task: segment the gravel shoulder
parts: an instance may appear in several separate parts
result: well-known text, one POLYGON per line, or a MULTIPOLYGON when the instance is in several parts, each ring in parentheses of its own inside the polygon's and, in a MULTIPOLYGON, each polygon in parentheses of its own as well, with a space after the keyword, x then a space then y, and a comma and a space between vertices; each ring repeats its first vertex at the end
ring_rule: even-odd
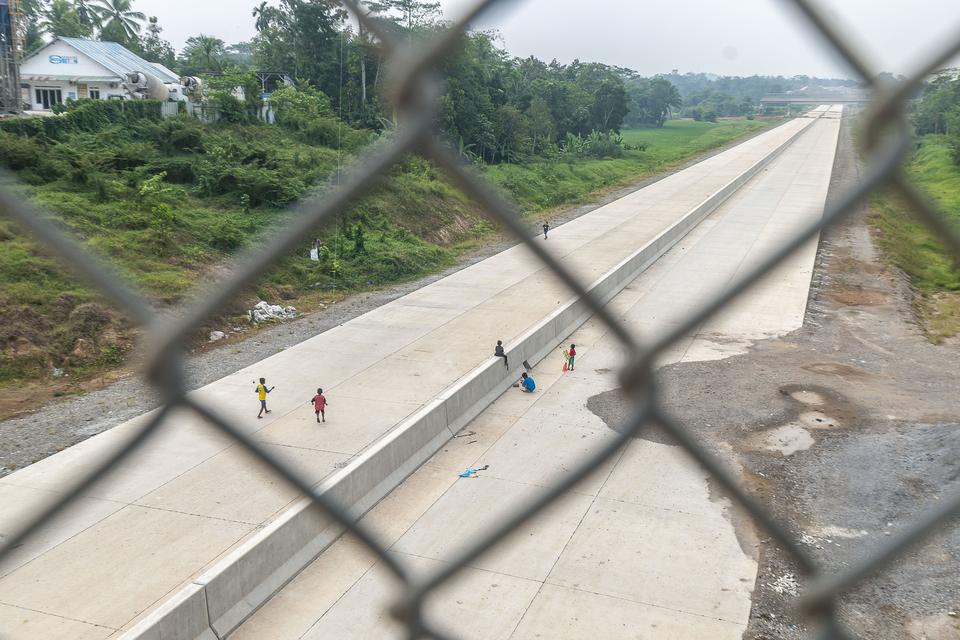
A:
MULTIPOLYGON (((732 455, 748 489, 784 523, 826 573, 838 572, 870 553, 933 506, 960 491, 960 412, 956 400, 960 349, 929 344, 914 319, 911 289, 900 273, 887 267, 876 251, 866 221, 867 210, 861 209, 844 223, 827 231, 822 238, 805 325, 789 336, 757 343, 747 354, 716 362, 674 364, 660 370, 664 407, 722 455, 732 455)), ((960 640, 960 529, 948 525, 927 542, 861 584, 841 600, 838 612, 853 636, 878 640, 960 640)), ((753 640, 790 640, 813 637, 806 621, 795 616, 796 597, 808 582, 793 559, 760 531, 759 570, 750 625, 744 637, 753 640)), ((849 120, 842 131, 829 198, 834 199, 858 180, 860 168, 852 147, 849 120)))
MULTIPOLYGON (((0 422, 0 477, 35 462, 146 412, 160 404, 157 395, 136 373, 127 371, 111 374, 116 380, 105 384, 100 380, 87 381, 83 394, 56 399, 33 411, 0 422)), ((189 389, 198 388, 345 322, 516 245, 517 240, 507 237, 496 237, 482 247, 462 256, 457 264, 441 272, 412 281, 350 296, 323 309, 298 318, 190 353, 185 361, 189 389)), ((696 163, 763 133, 763 129, 707 153, 701 154, 674 168, 602 194, 590 203, 530 218, 530 235, 536 235, 542 217, 547 217, 554 227, 576 218, 696 163)))

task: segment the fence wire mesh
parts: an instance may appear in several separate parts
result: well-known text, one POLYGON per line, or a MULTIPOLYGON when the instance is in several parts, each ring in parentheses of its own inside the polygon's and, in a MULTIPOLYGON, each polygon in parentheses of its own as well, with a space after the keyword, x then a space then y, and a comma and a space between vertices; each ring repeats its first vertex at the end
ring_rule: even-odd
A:
POLYGON ((496 5, 508 4, 507 0, 481 0, 433 41, 414 49, 398 41, 355 0, 341 1, 379 40, 386 55, 395 63, 391 98, 399 124, 395 133, 363 154, 322 197, 300 204, 286 225, 261 247, 240 257, 230 273, 198 293, 176 318, 158 312, 106 265, 35 208, 8 191, 0 188, 0 213, 16 221, 96 287, 135 323, 147 328, 145 377, 162 393, 164 405, 108 459, 76 481, 72 488, 8 539, 0 550, 0 559, 19 546, 158 433, 174 408, 189 409, 244 447, 264 465, 298 489, 371 550, 404 585, 403 599, 395 604, 391 613, 405 625, 409 638, 448 638, 424 617, 424 601, 478 557, 571 490, 643 429, 656 425, 667 431, 782 548, 787 551, 811 580, 798 604, 821 639, 851 638, 838 619, 838 598, 960 514, 960 492, 939 501, 879 548, 839 573, 826 573, 786 527, 742 487, 735 475, 686 428, 659 407, 654 362, 661 353, 713 316, 817 234, 844 219, 877 190, 887 188, 902 196, 926 225, 960 258, 960 237, 928 197, 907 179, 901 165, 910 148, 911 133, 906 114, 910 98, 928 77, 960 52, 960 39, 932 55, 896 86, 881 85, 869 59, 853 46, 851 34, 838 30, 815 3, 808 0, 781 0, 785 10, 797 12, 873 92, 865 113, 865 171, 858 184, 825 209, 823 217, 788 241, 765 261, 654 343, 644 344, 588 292, 584 283, 530 238, 516 208, 470 170, 444 141, 434 122, 435 99, 442 84, 435 71, 443 57, 455 52, 460 36, 469 24, 496 5), (539 498, 523 506, 432 575, 417 579, 341 506, 335 503, 210 407, 187 395, 181 343, 211 315, 300 243, 301 238, 371 190, 398 161, 413 152, 433 162, 495 222, 514 235, 578 296, 614 335, 631 358, 620 379, 636 406, 617 436, 539 498))

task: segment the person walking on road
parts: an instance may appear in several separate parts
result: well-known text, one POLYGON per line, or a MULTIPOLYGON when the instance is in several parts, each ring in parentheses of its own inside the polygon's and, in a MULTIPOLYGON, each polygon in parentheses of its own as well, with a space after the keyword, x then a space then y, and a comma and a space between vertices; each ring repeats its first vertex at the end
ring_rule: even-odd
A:
POLYGON ((535 381, 525 372, 521 374, 520 387, 521 391, 527 393, 531 393, 535 391, 536 387, 535 381))
POLYGON ((546 240, 548 237, 548 232, 550 228, 550 226, 549 221, 544 221, 543 226, 542 224, 544 239, 546 240))
POLYGON ((575 344, 571 344, 568 353, 568 367, 569 371, 573 371, 575 362, 576 353, 576 349, 575 344))
POLYGON ((509 369, 508 361, 508 357, 505 352, 502 341, 498 340, 495 349, 495 357, 501 357, 504 359, 504 363, 505 367, 509 369))
POLYGON ((320 423, 321 421, 325 423, 325 407, 329 404, 323 393, 323 389, 318 387, 317 393, 310 401, 314 406, 317 422, 320 423))
POLYGON ((258 419, 263 417, 264 412, 268 413, 272 412, 267 408, 267 396, 275 387, 267 388, 265 378, 260 378, 256 390, 260 403, 260 411, 258 414, 258 419))

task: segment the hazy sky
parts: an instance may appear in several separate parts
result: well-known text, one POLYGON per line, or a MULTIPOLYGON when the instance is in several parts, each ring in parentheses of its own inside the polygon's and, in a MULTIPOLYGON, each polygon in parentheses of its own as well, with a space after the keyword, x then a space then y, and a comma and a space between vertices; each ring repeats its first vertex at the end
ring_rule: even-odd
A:
MULTIPOLYGON (((513 55, 534 55, 543 59, 598 61, 628 67, 644 73, 701 71, 727 75, 775 74, 792 75, 849 76, 847 69, 826 53, 818 36, 808 30, 789 0, 514 0, 476 26, 497 28, 503 36, 503 44, 513 55)), ((953 0, 819 0, 837 23, 856 35, 863 51, 870 53, 879 68, 897 73, 909 71, 922 52, 960 31, 960 2, 953 0)), ((216 35, 230 43, 249 39, 254 32, 251 10, 255 0, 133 0, 136 8, 159 18, 165 36, 179 49, 187 37, 201 32, 216 35)), ((442 0, 446 17, 453 18, 472 0, 442 0)))

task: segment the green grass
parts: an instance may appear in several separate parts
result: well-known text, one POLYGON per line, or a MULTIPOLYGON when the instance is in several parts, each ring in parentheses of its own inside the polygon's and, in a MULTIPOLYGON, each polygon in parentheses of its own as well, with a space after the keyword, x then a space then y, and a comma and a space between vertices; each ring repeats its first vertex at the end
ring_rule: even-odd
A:
MULTIPOLYGON (((880 246, 891 262, 908 274, 912 283, 920 293, 919 311, 930 339, 935 342, 960 334, 960 261, 950 254, 937 237, 915 218, 900 198, 886 194, 874 196, 871 222, 878 231, 880 246)), ((939 135, 927 135, 919 139, 917 150, 908 162, 907 171, 912 180, 934 199, 950 222, 960 231, 960 167, 954 161, 952 149, 947 137, 939 135)))
POLYGON ((562 158, 518 164, 488 166, 485 170, 490 179, 511 195, 526 212, 536 212, 583 202, 600 191, 624 185, 644 177, 667 169, 696 155, 723 145, 744 135, 768 127, 770 123, 756 120, 736 119, 713 123, 688 120, 670 120, 661 128, 623 130, 622 136, 625 143, 632 146, 647 145, 645 150, 626 150, 623 157, 603 159, 562 158))

